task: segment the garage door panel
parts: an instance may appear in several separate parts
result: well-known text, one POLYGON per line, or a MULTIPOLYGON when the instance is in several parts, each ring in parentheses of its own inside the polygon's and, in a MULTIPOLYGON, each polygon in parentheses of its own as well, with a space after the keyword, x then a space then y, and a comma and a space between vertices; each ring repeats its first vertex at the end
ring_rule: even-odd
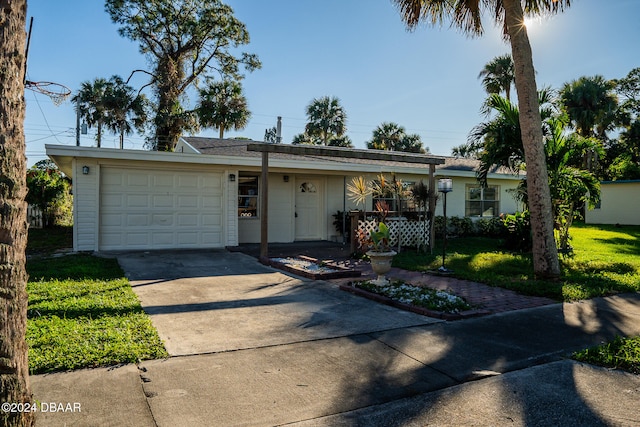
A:
POLYGON ((198 203, 199 197, 196 195, 179 195, 177 200, 179 209, 180 208, 198 208, 198 203))
POLYGON ((157 249, 177 247, 191 248, 204 247, 222 247, 223 245, 222 173, 173 171, 169 170, 137 170, 102 166, 101 174, 100 249, 105 250, 134 249, 157 249))
POLYGON ((173 188, 175 185, 175 178, 173 175, 165 174, 159 174, 152 177, 153 181, 153 186, 157 188, 160 187, 164 187, 173 188))
POLYGON ((175 199, 174 195, 152 195, 152 208, 173 208, 175 203, 175 199))
POLYGON ((183 227, 188 226, 198 226, 200 216, 196 214, 178 214, 177 218, 177 222, 179 226, 183 227))
POLYGON ((141 173, 134 172, 130 172, 126 175, 127 177, 127 182, 128 186, 133 187, 149 187, 149 183, 150 175, 147 173, 139 172, 141 173))
POLYGON ((125 200, 125 207, 135 207, 146 208, 150 207, 149 204, 149 197, 145 194, 127 194, 125 200))
MULTIPOLYGON (((126 217, 126 223, 127 227, 143 227, 149 225, 149 218, 148 214, 127 214, 126 217)), ((123 224, 121 220, 118 225, 123 224)), ((118 217, 115 214, 114 217, 118 217)), ((112 224, 115 225, 117 224, 112 224)))

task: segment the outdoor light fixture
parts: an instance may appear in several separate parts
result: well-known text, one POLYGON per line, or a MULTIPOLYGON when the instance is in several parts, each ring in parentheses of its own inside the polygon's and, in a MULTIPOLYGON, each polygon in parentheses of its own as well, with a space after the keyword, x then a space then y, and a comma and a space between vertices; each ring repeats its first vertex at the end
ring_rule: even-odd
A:
POLYGON ((88 175, 90 171, 90 167, 85 165, 85 166, 82 167, 82 172, 84 175, 88 175))
POLYGON ((452 192, 452 179, 448 178, 443 178, 438 180, 437 188, 439 192, 443 193, 444 197, 443 208, 444 223, 443 234, 443 243, 442 264, 438 271, 442 273, 449 274, 453 272, 445 267, 446 248, 447 240, 447 215, 446 211, 447 203, 447 193, 452 192))
POLYGON ((229 174, 229 181, 231 182, 235 182, 236 180, 236 175, 234 174, 229 174))
POLYGON ((286 183, 289 182, 289 175, 284 175, 283 177, 283 181, 286 183))

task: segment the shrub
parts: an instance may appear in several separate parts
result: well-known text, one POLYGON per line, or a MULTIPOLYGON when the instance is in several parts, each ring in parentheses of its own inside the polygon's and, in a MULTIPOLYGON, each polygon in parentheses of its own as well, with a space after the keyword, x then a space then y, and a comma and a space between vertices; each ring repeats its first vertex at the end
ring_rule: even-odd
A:
POLYGON ((481 218, 475 222, 475 232, 478 236, 485 237, 504 237, 506 230, 505 225, 500 217, 494 217, 490 218, 481 218))
POLYGON ((530 215, 528 211, 523 212, 517 212, 514 214, 503 215, 503 222, 506 228, 505 247, 509 250, 527 252, 532 250, 532 240, 530 219, 530 215))

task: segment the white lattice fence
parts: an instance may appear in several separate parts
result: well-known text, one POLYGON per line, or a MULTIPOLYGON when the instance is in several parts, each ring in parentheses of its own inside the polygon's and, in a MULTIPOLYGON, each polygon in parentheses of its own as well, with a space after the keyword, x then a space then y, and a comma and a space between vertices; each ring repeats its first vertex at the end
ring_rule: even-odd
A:
MULTIPOLYGON (((403 218, 399 219, 387 219, 386 223, 389 228, 390 236, 390 246, 394 247, 398 245, 398 238, 401 246, 419 246, 426 245, 429 240, 429 222, 425 222, 416 220, 409 220, 403 218)), ((373 231, 378 231, 378 219, 358 220, 358 231, 368 236, 373 231)))
POLYGON ((40 208, 33 205, 28 205, 27 210, 27 220, 31 228, 43 228, 43 214, 40 208))

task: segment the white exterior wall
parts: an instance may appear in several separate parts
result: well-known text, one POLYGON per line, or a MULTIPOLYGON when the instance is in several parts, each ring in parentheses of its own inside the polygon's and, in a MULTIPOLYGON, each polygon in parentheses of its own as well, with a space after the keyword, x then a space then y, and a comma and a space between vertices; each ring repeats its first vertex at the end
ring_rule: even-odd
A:
MULTIPOLYGON (((275 173, 270 173, 268 178, 269 182, 268 201, 268 232, 269 242, 276 243, 280 243, 293 242, 295 229, 293 220, 294 216, 294 193, 295 177, 293 174, 275 173), (284 182, 284 175, 289 175, 289 182, 284 182)), ((234 214, 238 225, 238 243, 260 243, 261 212, 257 218, 237 218, 237 207, 234 214)), ((262 195, 263 185, 259 173, 255 172, 259 178, 259 190, 262 195)), ((236 197, 236 207, 237 205, 237 195, 236 197)))
MULTIPOLYGON (((467 185, 477 186, 478 182, 475 178, 463 177, 451 177, 453 181, 453 190, 447 196, 447 216, 451 217, 456 216, 461 218, 465 216, 466 190, 467 185)), ((501 179, 489 178, 487 182, 489 186, 499 186, 500 194, 499 212, 495 213, 497 217, 500 213, 513 213, 522 209, 509 191, 517 188, 519 181, 511 179, 501 179)), ((442 193, 439 193, 439 197, 436 208, 436 215, 443 215, 443 202, 442 193)))
POLYGON ((73 161, 73 212, 74 218, 73 239, 74 251, 98 251, 99 210, 99 184, 100 168, 98 162, 92 159, 81 159, 73 161), (82 169, 84 165, 89 167, 89 174, 83 175, 82 169))
POLYGON ((591 224, 610 224, 633 225, 640 225, 640 181, 623 181, 621 182, 607 182, 601 183, 601 201, 600 208, 586 210, 585 222, 591 224))

